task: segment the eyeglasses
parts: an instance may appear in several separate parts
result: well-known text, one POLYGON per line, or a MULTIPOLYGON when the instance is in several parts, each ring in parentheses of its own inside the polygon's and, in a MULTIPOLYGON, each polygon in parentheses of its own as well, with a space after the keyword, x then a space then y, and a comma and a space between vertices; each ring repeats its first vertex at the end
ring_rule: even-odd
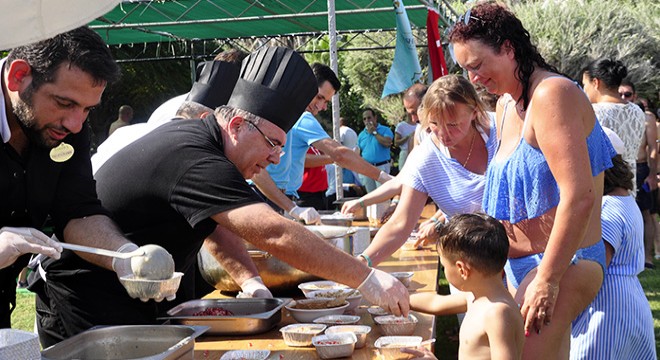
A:
POLYGON ((256 130, 260 133, 271 147, 271 154, 276 154, 280 156, 280 157, 284 155, 285 151, 282 150, 282 146, 280 145, 276 145, 269 137, 264 134, 256 124, 251 121, 247 119, 244 120, 253 126, 254 126, 256 130))
POLYGON ((620 92, 619 95, 623 98, 628 98, 632 96, 634 94, 631 92, 620 92))

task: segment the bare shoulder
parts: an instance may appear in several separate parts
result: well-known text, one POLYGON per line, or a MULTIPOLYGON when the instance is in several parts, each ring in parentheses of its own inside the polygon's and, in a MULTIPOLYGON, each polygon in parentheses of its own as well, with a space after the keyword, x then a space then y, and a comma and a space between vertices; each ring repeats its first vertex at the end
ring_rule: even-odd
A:
POLYGON ((586 95, 578 85, 572 80, 562 76, 549 76, 541 80, 535 88, 532 96, 532 100, 535 106, 539 105, 563 103, 575 103, 590 106, 590 103, 586 95))

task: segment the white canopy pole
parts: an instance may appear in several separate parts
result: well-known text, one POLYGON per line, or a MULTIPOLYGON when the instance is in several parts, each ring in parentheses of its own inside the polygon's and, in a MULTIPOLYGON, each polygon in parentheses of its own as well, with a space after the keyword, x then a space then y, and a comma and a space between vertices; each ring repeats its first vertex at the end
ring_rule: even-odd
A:
MULTIPOLYGON (((337 49, 336 28, 335 3, 334 0, 328 0, 328 25, 330 44, 330 67, 338 76, 338 64, 337 49)), ((340 126, 340 112, 339 93, 336 93, 332 99, 333 138, 339 142, 340 134, 339 130, 340 126)), ((336 197, 338 200, 343 198, 343 179, 341 167, 337 167, 335 173, 336 197)))

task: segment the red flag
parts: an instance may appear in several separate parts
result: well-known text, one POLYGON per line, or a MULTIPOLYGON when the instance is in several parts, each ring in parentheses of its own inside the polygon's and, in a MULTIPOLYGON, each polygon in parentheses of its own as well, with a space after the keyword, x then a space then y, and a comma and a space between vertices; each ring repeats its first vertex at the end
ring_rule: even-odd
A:
POLYGON ((430 63, 434 80, 440 77, 448 74, 447 66, 445 60, 438 28, 439 14, 437 10, 429 7, 427 15, 427 47, 428 45, 430 63))

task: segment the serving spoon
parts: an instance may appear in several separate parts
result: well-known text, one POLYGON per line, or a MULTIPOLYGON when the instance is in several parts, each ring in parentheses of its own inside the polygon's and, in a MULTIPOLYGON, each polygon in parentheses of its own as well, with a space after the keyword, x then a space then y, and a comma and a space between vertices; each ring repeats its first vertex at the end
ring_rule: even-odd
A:
POLYGON ((130 252, 124 253, 103 249, 73 244, 61 242, 60 244, 62 248, 74 251, 78 251, 90 253, 98 255, 106 256, 124 259, 128 259, 137 256, 144 256, 145 254, 144 250, 138 249, 130 252))

